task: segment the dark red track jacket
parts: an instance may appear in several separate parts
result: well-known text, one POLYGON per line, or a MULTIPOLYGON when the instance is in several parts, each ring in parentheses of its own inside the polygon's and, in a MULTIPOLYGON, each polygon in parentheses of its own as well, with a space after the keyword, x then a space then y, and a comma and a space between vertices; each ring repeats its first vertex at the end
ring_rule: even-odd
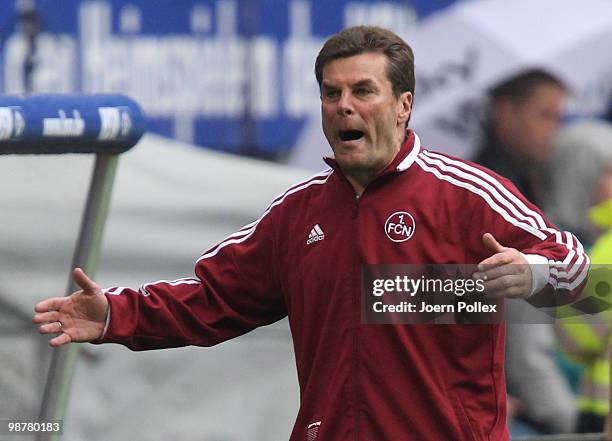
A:
POLYGON ((482 244, 482 234, 490 231, 502 245, 547 258, 551 268, 550 285, 578 292, 585 281, 589 260, 575 236, 558 230, 506 180, 475 164, 421 148, 419 138, 412 131, 394 161, 369 185, 359 200, 333 159, 327 161, 331 168, 307 181, 297 184, 275 199, 259 219, 236 232, 203 254, 196 263, 195 278, 145 284, 138 290, 114 287, 105 291, 110 304, 110 321, 103 341, 120 343, 136 351, 187 345, 212 346, 289 315, 301 392, 300 407, 290 441, 489 441, 507 440, 503 325, 366 325, 361 323, 361 264, 477 263, 491 255, 482 244), (385 231, 385 222, 396 212, 410 213, 415 223, 409 241, 392 241, 385 231))

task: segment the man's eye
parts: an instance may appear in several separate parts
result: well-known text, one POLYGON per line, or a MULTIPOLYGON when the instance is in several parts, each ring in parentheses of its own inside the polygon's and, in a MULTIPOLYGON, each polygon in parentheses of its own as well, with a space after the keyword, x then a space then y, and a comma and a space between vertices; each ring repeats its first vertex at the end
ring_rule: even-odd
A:
POLYGON ((339 92, 335 90, 328 90, 323 93, 324 98, 330 99, 335 98, 339 96, 339 92))
POLYGON ((355 94, 359 96, 364 96, 370 93, 371 92, 370 89, 364 88, 359 88, 355 90, 355 94))

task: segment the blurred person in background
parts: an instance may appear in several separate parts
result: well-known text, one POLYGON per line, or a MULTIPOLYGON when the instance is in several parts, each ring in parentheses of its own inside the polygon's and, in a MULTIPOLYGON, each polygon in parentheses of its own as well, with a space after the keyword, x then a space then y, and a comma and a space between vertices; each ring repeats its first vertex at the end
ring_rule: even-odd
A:
MULTIPOLYGON (((572 228, 585 246, 590 248, 591 263, 595 266, 584 297, 592 296, 609 304, 609 288, 612 284, 609 268, 596 265, 612 265, 612 124, 604 121, 588 120, 574 122, 563 128, 558 135, 550 165, 551 193, 545 206, 548 214, 557 225, 572 228), (594 287, 602 280, 607 283, 608 291, 598 292, 594 287)), ((604 421, 610 410, 609 397, 610 380, 609 339, 612 329, 611 316, 612 310, 601 309, 604 311, 596 316, 579 316, 569 322, 559 322, 556 327, 563 352, 582 369, 579 377, 578 400, 579 415, 575 432, 584 433, 602 432, 604 428, 604 421)))
POLYGON ((570 228, 586 247, 591 248, 609 225, 601 225, 606 221, 605 210, 607 200, 612 196, 610 192, 612 175, 612 123, 601 120, 579 120, 568 124, 561 129, 556 137, 552 156, 549 165, 550 186, 543 206, 552 221, 559 226, 570 228), (590 213, 598 213, 594 219, 590 213))
POLYGON ((21 93, 29 94, 37 91, 37 79, 41 62, 40 40, 42 32, 42 20, 34 0, 15 0, 15 14, 8 23, 0 27, 0 40, 13 40, 9 34, 12 30, 13 22, 15 26, 15 41, 9 45, 4 45, 5 59, 3 68, 4 92, 21 93), (14 71, 9 65, 9 59, 14 60, 19 68, 14 71))
MULTIPOLYGON (((491 169, 511 181, 527 199, 536 204, 542 204, 547 183, 545 170, 552 148, 552 143, 564 112, 566 97, 566 87, 562 81, 551 73, 540 69, 529 69, 517 73, 494 86, 489 90, 490 110, 483 131, 482 143, 474 161, 491 169)), ((526 435, 540 433, 567 433, 573 430, 576 419, 576 406, 574 396, 557 362, 555 355, 557 345, 552 324, 518 324, 529 305, 507 303, 507 312, 510 323, 507 327, 506 356, 506 376, 509 394, 514 398, 509 401, 514 404, 511 409, 517 418, 511 422, 512 435, 526 435)))
POLYGON ((333 441, 350 439, 436 441, 508 440, 504 372, 504 326, 498 323, 475 325, 390 324, 372 325, 362 322, 362 265, 371 264, 420 263, 430 264, 481 263, 474 277, 482 282, 489 295, 522 298, 556 293, 554 268, 567 273, 573 296, 581 292, 589 266, 563 262, 569 253, 582 254, 571 233, 560 234, 518 191, 477 165, 423 148, 415 132, 407 128, 412 111, 414 88, 414 60, 411 48, 400 37, 382 28, 358 26, 339 32, 326 41, 315 62, 315 73, 320 89, 323 130, 335 157, 326 159, 329 169, 281 194, 260 217, 203 254, 196 262, 195 277, 144 284, 139 290, 121 287, 103 290, 77 268, 73 276, 82 289, 67 297, 50 298, 37 304, 34 320, 42 334, 58 334, 49 341, 53 347, 80 341, 124 344, 135 351, 189 345, 212 346, 289 316, 301 393, 300 405, 291 440, 333 441), (390 222, 404 227, 392 234, 384 225, 390 222))
POLYGON ((37 47, 37 42, 41 29, 40 17, 34 3, 24 2, 19 11, 19 28, 25 42, 26 50, 23 68, 23 84, 25 93, 32 93, 34 90, 34 75, 38 64, 37 47))
POLYGON ((559 126, 564 110, 566 98, 566 87, 562 81, 549 72, 538 69, 530 69, 519 73, 493 87, 489 92, 490 104, 489 118, 485 123, 481 145, 474 161, 489 168, 512 181, 526 198, 537 205, 542 202, 542 190, 546 184, 543 171, 550 154, 553 138, 559 126))

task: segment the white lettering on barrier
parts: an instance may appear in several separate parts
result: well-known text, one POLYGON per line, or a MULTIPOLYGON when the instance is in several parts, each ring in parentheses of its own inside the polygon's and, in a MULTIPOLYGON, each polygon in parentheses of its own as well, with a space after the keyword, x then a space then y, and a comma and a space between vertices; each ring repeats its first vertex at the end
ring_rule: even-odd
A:
POLYGON ((132 123, 128 108, 124 107, 100 107, 98 111, 101 123, 98 139, 103 140, 112 140, 127 136, 129 133, 132 126, 132 123))
POLYGON ((126 109, 122 109, 121 114, 121 127, 120 134, 122 137, 126 137, 129 133, 130 132, 132 127, 132 123, 130 115, 128 110, 126 109))
POLYGON ((0 140, 5 140, 10 139, 13 133, 13 126, 14 126, 12 109, 9 107, 0 107, 0 140))
POLYGON ((14 107, 13 110, 14 131, 13 136, 16 138, 20 137, 23 133, 25 129, 25 121, 23 115, 19 109, 21 109, 18 107, 14 107))
POLYGON ((83 135, 85 128, 85 123, 78 110, 72 110, 72 118, 67 118, 64 110, 59 110, 58 112, 59 118, 43 118, 43 136, 56 137, 77 137, 83 135))

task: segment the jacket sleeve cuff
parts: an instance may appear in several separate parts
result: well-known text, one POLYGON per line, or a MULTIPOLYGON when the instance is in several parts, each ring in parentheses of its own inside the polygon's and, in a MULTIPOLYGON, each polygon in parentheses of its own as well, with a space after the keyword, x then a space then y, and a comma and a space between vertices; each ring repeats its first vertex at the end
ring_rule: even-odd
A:
MULTIPOLYGON (((111 303, 109 302, 103 331, 99 338, 98 338, 90 343, 97 344, 102 343, 106 335, 107 331, 109 327, 111 314, 111 303)), ((103 292, 106 296, 106 290, 103 290, 103 292)))
POLYGON ((109 307, 107 313, 105 324, 102 335, 101 334, 100 340, 104 338, 106 334, 110 323, 110 319, 111 313, 110 303, 109 302, 109 307))
POLYGON ((532 276, 532 288, 529 297, 543 289, 547 284, 549 279, 550 271, 548 260, 546 257, 535 254, 525 254, 521 253, 528 263, 530 267, 532 276))

